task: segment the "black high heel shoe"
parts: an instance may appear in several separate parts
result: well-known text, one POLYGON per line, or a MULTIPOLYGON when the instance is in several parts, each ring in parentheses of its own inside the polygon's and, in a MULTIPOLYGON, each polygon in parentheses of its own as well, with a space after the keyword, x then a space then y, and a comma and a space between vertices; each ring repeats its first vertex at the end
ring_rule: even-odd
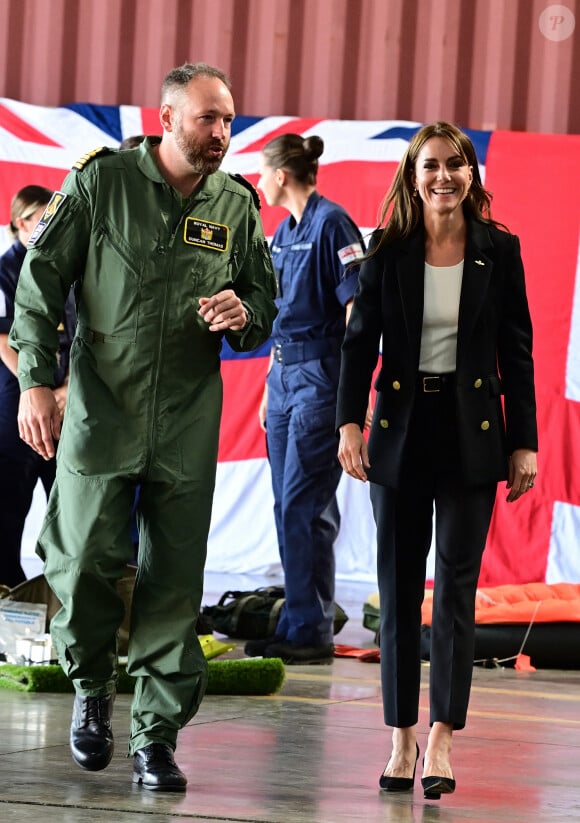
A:
POLYGON ((390 792, 401 792, 411 790, 413 787, 415 778, 416 766, 419 756, 419 747, 416 743, 416 759, 412 778, 407 778, 391 776, 386 776, 384 773, 380 775, 379 784, 381 789, 390 792))
POLYGON ((450 794, 454 792, 456 787, 456 781, 451 778, 436 776, 429 776, 421 779, 421 783, 424 791, 424 799, 433 800, 439 800, 442 794, 450 794))

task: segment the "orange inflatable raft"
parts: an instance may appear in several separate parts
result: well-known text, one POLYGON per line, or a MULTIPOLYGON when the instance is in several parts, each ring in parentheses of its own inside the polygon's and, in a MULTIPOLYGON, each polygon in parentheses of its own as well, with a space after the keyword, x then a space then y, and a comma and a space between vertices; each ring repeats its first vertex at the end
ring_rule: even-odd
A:
MULTIPOLYGON (((580 669, 580 584, 564 583, 553 584, 537 583, 520 584, 478 589, 476 600, 476 635, 475 662, 497 661, 505 665, 512 663, 520 652, 530 657, 533 667, 542 668, 580 669)), ((422 608, 423 635, 422 640, 423 658, 428 659, 429 638, 431 621, 433 592, 427 589, 422 608)))

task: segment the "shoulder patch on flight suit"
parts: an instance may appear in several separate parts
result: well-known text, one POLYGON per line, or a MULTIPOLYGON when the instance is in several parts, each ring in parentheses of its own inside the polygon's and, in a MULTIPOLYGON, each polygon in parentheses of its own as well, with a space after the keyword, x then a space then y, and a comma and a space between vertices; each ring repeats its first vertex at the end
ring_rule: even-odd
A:
POLYGON ((92 150, 84 154, 74 163, 72 168, 82 171, 86 166, 88 164, 97 157, 100 156, 115 152, 116 150, 106 146, 102 146, 92 150))
POLYGON ((35 228, 32 233, 28 241, 27 248, 33 247, 53 219, 67 197, 67 194, 59 191, 55 191, 52 196, 35 228))
POLYGON ((252 183, 245 178, 240 174, 231 174, 230 172, 230 177, 250 191, 255 205, 259 212, 261 208, 261 199, 258 190, 254 187, 252 183))

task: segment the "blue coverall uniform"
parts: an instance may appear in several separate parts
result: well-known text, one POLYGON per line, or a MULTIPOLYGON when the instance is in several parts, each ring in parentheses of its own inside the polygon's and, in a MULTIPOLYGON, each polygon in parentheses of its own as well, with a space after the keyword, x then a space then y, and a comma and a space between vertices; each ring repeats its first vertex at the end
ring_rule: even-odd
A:
MULTIPOLYGON (((20 392, 17 378, 0 359, 0 583, 12 588, 27 579, 21 564, 21 544, 26 517, 29 512, 36 483, 40 479, 48 498, 55 477, 56 459, 46 461, 19 438, 17 416, 20 392)), ((0 334, 9 334, 14 315, 14 300, 17 285, 26 250, 25 246, 18 240, 0 257, 0 334)), ((54 372, 54 387, 60 387, 64 382, 68 370, 69 354, 76 322, 72 293, 65 306, 63 321, 59 326, 59 349, 57 366, 54 372)))
POLYGON ((273 361, 267 380, 268 392, 266 424, 268 454, 271 470, 276 528, 285 583, 285 603, 276 631, 277 637, 302 647, 333 642, 335 564, 333 544, 339 532, 340 517, 336 500, 336 490, 341 476, 335 432, 336 397, 340 364, 340 349, 345 330, 345 306, 352 300, 358 281, 358 268, 348 266, 363 254, 363 243, 359 230, 343 208, 314 191, 310 196, 300 222, 289 215, 276 230, 271 246, 278 284, 278 313, 273 326, 273 361))

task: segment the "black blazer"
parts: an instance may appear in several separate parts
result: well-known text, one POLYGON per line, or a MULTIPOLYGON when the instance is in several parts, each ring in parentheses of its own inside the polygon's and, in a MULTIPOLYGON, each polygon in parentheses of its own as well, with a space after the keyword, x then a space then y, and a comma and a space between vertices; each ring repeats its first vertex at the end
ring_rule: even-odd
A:
MULTIPOLYGON (((456 394, 459 444, 464 480, 469 485, 501 481, 507 477, 508 457, 516 448, 538 449, 532 349, 532 331, 518 237, 489 225, 469 220, 458 319, 456 394)), ((336 425, 354 422, 363 427, 372 375, 378 360, 380 340, 382 336, 382 365, 375 384, 377 397, 369 439, 370 480, 379 484, 397 487, 403 452, 417 385, 423 313, 425 247, 422 227, 405 240, 394 242, 363 263, 350 319, 343 344, 336 425)))

